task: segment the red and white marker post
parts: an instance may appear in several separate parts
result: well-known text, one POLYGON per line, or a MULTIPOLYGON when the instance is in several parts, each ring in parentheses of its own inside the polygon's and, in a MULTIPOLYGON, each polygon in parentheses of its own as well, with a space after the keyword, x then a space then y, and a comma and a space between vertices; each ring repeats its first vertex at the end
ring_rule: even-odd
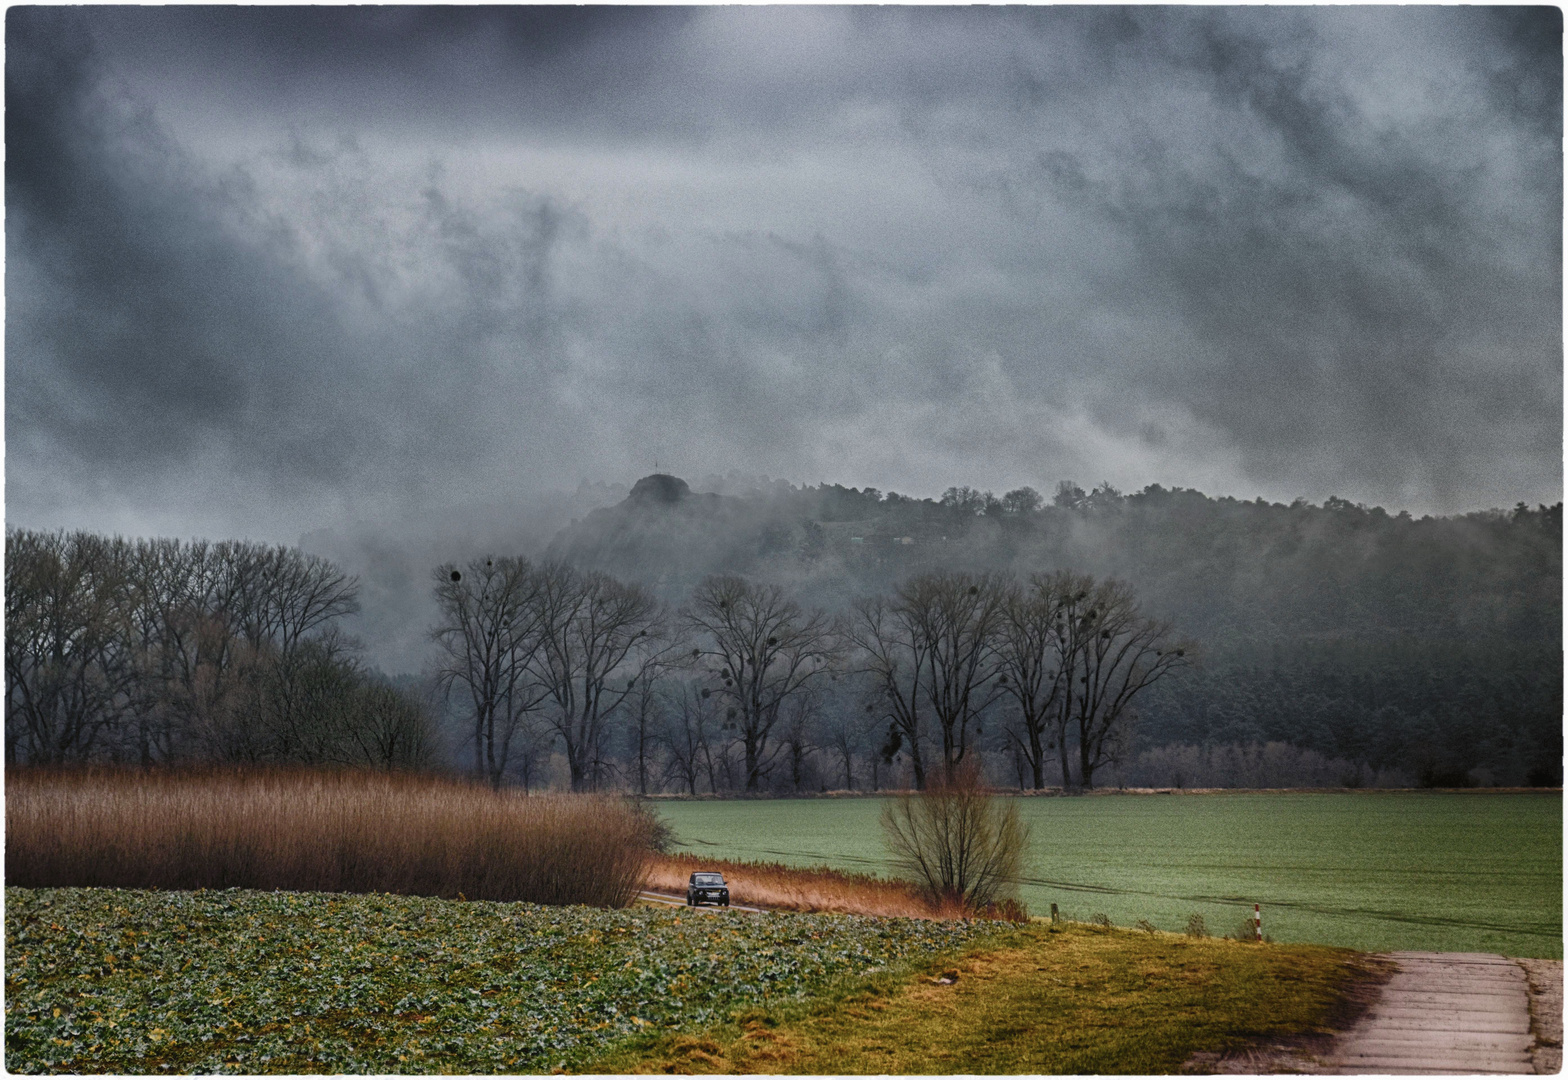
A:
POLYGON ((1261 916, 1260 905, 1255 903, 1254 908, 1255 936, 1255 940, 1261 943, 1263 939, 1261 928, 1261 916))

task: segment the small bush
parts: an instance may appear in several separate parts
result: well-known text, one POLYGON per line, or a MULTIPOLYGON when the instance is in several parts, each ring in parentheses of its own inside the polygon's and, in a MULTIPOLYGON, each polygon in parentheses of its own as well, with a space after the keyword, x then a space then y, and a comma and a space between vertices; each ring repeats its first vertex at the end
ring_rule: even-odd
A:
POLYGON ((1249 911, 1244 911, 1234 935, 1235 940, 1243 942, 1256 942, 1257 938, 1256 928, 1253 913, 1249 911))
POLYGON ((628 805, 631 811, 642 819, 648 836, 647 843, 650 850, 661 855, 670 855, 678 841, 673 828, 650 804, 644 801, 634 801, 628 805))
POLYGON ((1095 926, 1103 929, 1107 929, 1111 928, 1113 924, 1107 915, 1103 913, 1096 913, 1090 917, 1090 923, 1095 926))
POLYGON ((1209 937, 1204 917, 1199 913, 1191 913, 1188 918, 1186 925, 1185 932, 1188 937, 1199 939, 1209 937))
POLYGON ((1021 873, 1028 844, 1028 833, 1012 801, 997 802, 980 783, 978 767, 967 761, 931 784, 921 793, 901 796, 883 810, 882 825, 895 863, 935 903, 955 903, 970 913, 981 910, 1012 892, 1021 873))
POLYGON ((255 770, 151 771, 100 768, 79 770, 14 769, 7 772, 5 873, 7 884, 26 887, 220 888, 331 892, 383 892, 421 896, 621 907, 633 901, 652 857, 649 818, 619 799, 590 796, 530 796, 432 776, 368 771, 255 770))
POLYGON ((1152 936, 1156 931, 1156 927, 1147 919, 1141 918, 1136 921, 1135 928, 1146 933, 1152 936))

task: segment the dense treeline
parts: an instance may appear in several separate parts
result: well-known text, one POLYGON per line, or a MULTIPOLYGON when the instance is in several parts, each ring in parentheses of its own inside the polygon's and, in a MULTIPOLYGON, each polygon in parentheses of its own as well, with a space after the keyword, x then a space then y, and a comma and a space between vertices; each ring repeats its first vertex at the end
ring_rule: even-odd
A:
POLYGON ((9 530, 5 541, 6 763, 56 764, 101 761, 165 764, 207 762, 420 766, 433 762, 436 745, 428 711, 419 701, 367 673, 336 626, 339 619, 355 609, 355 582, 329 563, 292 549, 246 543, 106 538, 88 533, 49 533, 9 530))
POLYGON ((1089 493, 1064 481, 1049 500, 1027 487, 996 496, 966 488, 952 488, 939 499, 915 499, 870 489, 731 483, 742 495, 691 494, 676 478, 647 478, 623 504, 595 512, 557 537, 555 551, 584 565, 647 580, 664 596, 677 596, 715 567, 790 584, 800 598, 832 608, 936 566, 1012 576, 1076 570, 1126 582, 1150 613, 1169 621, 1200 645, 1202 660, 1186 677, 1153 687, 1139 710, 1138 745, 1143 750, 1169 745, 1242 747, 1276 741, 1312 750, 1323 759, 1351 762, 1350 774, 1431 783, 1560 783, 1562 754, 1562 505, 1418 518, 1329 498, 1322 506, 1217 498, 1154 486, 1127 496, 1103 484, 1089 493))
POLYGON ((837 487, 760 486, 740 496, 695 493, 673 476, 640 480, 627 499, 564 530, 542 561, 492 556, 437 568, 433 666, 392 684, 368 674, 336 626, 355 607, 355 582, 325 562, 285 548, 10 532, 7 541, 7 761, 271 761, 448 764, 500 785, 718 792, 908 787, 973 756, 996 784, 1043 785, 1560 784, 1562 755, 1561 506, 1417 519, 1332 499, 1322 506, 1244 502, 1152 487, 1133 495, 1063 483, 1049 502, 1027 487, 1000 496, 956 487, 936 501, 837 487))

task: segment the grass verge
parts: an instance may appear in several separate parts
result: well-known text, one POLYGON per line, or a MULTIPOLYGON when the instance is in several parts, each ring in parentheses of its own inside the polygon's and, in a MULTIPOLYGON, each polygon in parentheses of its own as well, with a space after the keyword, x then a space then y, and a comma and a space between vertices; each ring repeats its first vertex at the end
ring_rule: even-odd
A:
POLYGON ((1326 1032, 1362 983, 1378 978, 1378 970, 1356 952, 1319 946, 1261 945, 1073 925, 1057 933, 1035 922, 994 942, 978 944, 955 962, 930 962, 912 976, 877 975, 814 1000, 748 1009, 699 1033, 657 1033, 625 1042, 588 1063, 589 1072, 852 1074, 1016 1074, 1173 1073, 1201 1050, 1220 1053, 1263 1039, 1278 1040, 1326 1032))

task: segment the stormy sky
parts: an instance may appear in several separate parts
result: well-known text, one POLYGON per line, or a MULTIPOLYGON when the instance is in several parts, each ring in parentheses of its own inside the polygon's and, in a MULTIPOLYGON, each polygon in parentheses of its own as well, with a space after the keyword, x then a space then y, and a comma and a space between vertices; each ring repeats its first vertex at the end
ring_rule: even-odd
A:
POLYGON ((728 470, 933 495, 950 485, 1161 484, 1284 501, 1333 495, 1426 513, 1559 500, 1562 492, 1562 15, 1553 8, 70 8, 9 8, 6 23, 5 503, 9 524, 284 540, 340 522, 455 519, 591 480, 625 484, 659 466, 690 478, 728 470))

